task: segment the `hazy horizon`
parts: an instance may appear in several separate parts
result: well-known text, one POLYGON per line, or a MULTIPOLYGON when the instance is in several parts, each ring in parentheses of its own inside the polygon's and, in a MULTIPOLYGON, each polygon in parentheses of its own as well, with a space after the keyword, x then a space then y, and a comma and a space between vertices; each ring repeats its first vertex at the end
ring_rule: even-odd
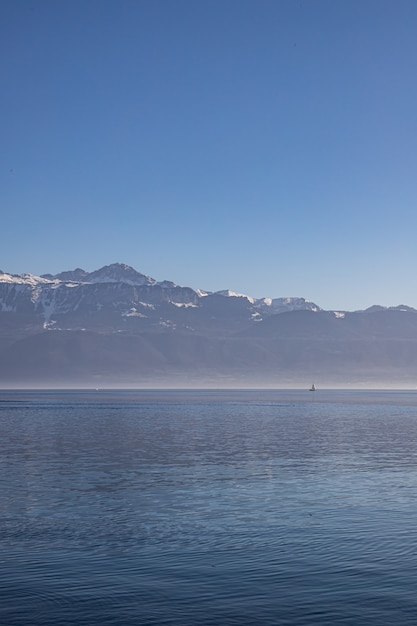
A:
POLYGON ((296 382, 278 380, 275 384, 272 380, 263 384, 256 380, 247 380, 222 382, 203 378, 191 382, 184 379, 177 380, 168 378, 160 380, 150 378, 142 382, 113 380, 101 381, 90 380, 86 383, 79 380, 71 382, 65 379, 58 381, 33 381, 8 383, 0 382, 0 391, 82 391, 94 393, 117 391, 214 391, 275 391, 291 391, 304 392, 307 398, 320 398, 320 392, 331 391, 398 391, 411 392, 417 390, 417 383, 411 377, 405 381, 400 382, 392 378, 382 379, 378 383, 370 377, 355 381, 343 383, 325 379, 322 383, 315 381, 316 391, 311 393, 310 388, 313 381, 307 379, 296 382))

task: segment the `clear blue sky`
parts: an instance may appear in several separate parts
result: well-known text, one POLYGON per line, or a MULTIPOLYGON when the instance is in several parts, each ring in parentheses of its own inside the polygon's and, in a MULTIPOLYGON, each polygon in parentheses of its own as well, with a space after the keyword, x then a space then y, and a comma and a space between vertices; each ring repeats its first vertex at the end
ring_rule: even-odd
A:
POLYGON ((377 303, 385 305, 404 303, 417 307, 416 271, 417 267, 417 1, 411 0, 3 0, 0 7, 1 85, 1 140, 0 163, 1 240, 0 268, 7 272, 55 273, 80 266, 89 271, 118 260, 154 277, 208 290, 231 289, 258 297, 303 296, 325 308, 358 309, 377 303))

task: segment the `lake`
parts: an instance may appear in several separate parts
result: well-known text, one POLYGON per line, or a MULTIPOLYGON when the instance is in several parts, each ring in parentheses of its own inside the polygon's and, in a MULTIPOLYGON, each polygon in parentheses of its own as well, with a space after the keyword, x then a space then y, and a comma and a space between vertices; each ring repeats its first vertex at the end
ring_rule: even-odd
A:
POLYGON ((206 391, 0 391, 0 623, 6 626, 52 626, 232 625, 351 626, 414 625, 417 619, 417 392, 321 391, 206 391))

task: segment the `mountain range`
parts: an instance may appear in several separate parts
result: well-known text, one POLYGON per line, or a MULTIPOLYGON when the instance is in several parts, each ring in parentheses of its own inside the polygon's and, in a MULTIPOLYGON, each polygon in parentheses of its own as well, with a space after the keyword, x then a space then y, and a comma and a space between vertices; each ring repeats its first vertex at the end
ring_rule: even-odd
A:
POLYGON ((415 386, 417 379, 417 310, 405 305, 390 307, 373 306, 363 311, 327 311, 303 298, 257 298, 227 290, 212 292, 180 286, 169 280, 159 282, 125 264, 115 263, 89 273, 79 268, 54 275, 11 274, 0 272, 0 386, 60 386, 65 387, 140 386, 306 386, 315 381, 317 386, 415 386))

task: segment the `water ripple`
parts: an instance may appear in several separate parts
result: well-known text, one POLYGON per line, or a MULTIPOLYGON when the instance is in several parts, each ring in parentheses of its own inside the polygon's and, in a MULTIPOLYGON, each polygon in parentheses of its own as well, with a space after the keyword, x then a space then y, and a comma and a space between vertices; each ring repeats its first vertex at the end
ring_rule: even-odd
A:
POLYGON ((0 622, 10 626, 176 625, 288 625, 353 626, 414 625, 417 608, 415 597, 417 538, 417 420, 415 397, 385 394, 385 403, 371 394, 329 395, 317 403, 291 392, 158 393, 28 393, 0 394, 0 622))

